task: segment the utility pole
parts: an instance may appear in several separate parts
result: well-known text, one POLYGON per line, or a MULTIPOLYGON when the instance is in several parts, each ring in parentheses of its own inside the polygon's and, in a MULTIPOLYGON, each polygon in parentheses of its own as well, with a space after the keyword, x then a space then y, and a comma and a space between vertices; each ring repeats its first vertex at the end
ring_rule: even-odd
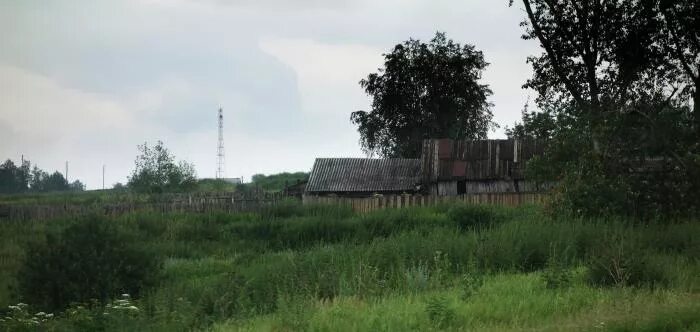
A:
POLYGON ((225 178, 225 154, 224 149, 223 126, 223 112, 222 108, 219 108, 218 113, 218 137, 217 160, 217 164, 216 179, 221 179, 225 178))
POLYGON ((67 183, 71 183, 69 182, 68 173, 68 167, 69 163, 67 160, 65 163, 65 178, 67 183))
POLYGON ((105 190, 105 171, 106 165, 103 164, 102 171, 102 190, 105 190))

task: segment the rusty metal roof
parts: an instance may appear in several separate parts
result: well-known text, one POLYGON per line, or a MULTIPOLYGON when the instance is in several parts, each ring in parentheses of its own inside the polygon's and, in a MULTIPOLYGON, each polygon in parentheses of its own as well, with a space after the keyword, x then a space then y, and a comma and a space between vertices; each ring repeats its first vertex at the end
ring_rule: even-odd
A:
POLYGON ((358 158, 317 158, 312 169, 306 188, 306 192, 378 192, 401 191, 412 191, 421 180, 421 159, 380 159, 358 158))

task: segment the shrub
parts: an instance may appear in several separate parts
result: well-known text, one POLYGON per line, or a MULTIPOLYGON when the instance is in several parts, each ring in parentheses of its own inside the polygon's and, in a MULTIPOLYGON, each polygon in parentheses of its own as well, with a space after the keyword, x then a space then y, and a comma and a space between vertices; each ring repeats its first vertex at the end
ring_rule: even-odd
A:
POLYGON ((497 219, 492 209, 482 205, 468 205, 459 205, 451 207, 447 212, 448 216, 456 223, 461 230, 467 230, 490 225, 496 221, 497 219))
POLYGON ((430 275, 428 267, 422 264, 418 263, 417 265, 407 268, 404 273, 405 277, 406 287, 410 292, 418 292, 426 290, 428 288, 430 275))
POLYGON ((466 301, 467 300, 477 293, 482 286, 484 282, 483 275, 479 274, 474 271, 466 273, 461 277, 461 283, 462 291, 461 298, 466 301))
POLYGON ((559 245, 563 241, 562 234, 558 234, 559 228, 554 223, 542 221, 528 220, 509 222, 480 233, 477 249, 478 265, 486 270, 503 271, 535 271, 545 267, 549 253, 549 248, 554 245, 559 245))
POLYGON ((547 289, 552 289, 563 288, 568 287, 571 283, 571 273, 565 266, 564 262, 556 256, 556 249, 553 249, 553 252, 548 259, 546 267, 543 272, 542 277, 545 283, 547 289))
POLYGON ((650 286, 665 285, 669 283, 669 278, 664 268, 669 263, 663 264, 662 258, 653 256, 649 250, 645 250, 637 243, 623 239, 614 239, 600 245, 599 251, 595 252, 589 260, 588 265, 588 279, 590 283, 600 286, 650 286))
POLYGON ((434 325, 440 329, 443 329, 447 327, 452 324, 456 317, 454 309, 450 307, 448 300, 444 297, 436 296, 428 299, 426 305, 426 312, 430 320, 434 325))
POLYGON ((131 239, 110 223, 96 217, 88 217, 80 220, 66 229, 57 237, 50 234, 45 243, 35 245, 29 248, 25 262, 18 274, 19 287, 21 296, 29 302, 44 309, 53 310, 66 308, 71 302, 85 302, 94 298, 102 303, 119 294, 125 293, 137 295, 155 281, 160 265, 156 256, 138 249, 132 245, 131 239))

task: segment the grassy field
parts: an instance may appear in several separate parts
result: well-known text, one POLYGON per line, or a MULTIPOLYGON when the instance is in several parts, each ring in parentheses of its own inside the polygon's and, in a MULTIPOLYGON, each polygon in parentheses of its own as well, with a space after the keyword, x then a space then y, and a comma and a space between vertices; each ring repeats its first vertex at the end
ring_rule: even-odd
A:
POLYGON ((359 215, 344 207, 286 205, 256 213, 238 214, 162 214, 138 213, 105 220, 130 237, 129 245, 162 262, 157 281, 137 296, 126 297, 116 294, 108 305, 75 304, 46 318, 33 303, 17 307, 17 302, 28 302, 19 289, 17 277, 26 259, 27 249, 81 220, 61 220, 0 223, 0 319, 4 330, 56 330, 159 331, 192 330, 237 331, 387 331, 423 330, 546 331, 700 331, 700 223, 696 220, 667 220, 641 223, 617 218, 594 220, 547 217, 539 207, 502 208, 460 205, 383 211, 359 215), (17 323, 23 318, 39 321, 38 325, 17 323))

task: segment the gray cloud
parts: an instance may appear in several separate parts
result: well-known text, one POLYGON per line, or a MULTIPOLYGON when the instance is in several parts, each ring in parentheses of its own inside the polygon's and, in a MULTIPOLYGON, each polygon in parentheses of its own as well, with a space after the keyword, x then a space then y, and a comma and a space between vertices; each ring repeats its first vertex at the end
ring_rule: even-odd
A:
POLYGON ((101 187, 101 164, 108 164, 107 184, 126 180, 139 142, 161 139, 178 157, 195 162, 200 176, 214 176, 216 144, 216 109, 224 106, 228 170, 231 175, 249 175, 289 170, 309 170, 315 156, 361 156, 356 129, 349 123, 349 112, 368 107, 369 100, 357 84, 358 80, 381 65, 381 54, 408 37, 428 39, 438 30, 447 32, 450 38, 478 46, 491 64, 483 79, 492 86, 495 120, 508 125, 517 119, 528 94, 519 88, 530 73, 524 57, 537 51, 536 44, 519 40, 522 12, 503 3, 484 0, 457 3, 445 0, 330 1, 234 0, 152 0, 44 2, 32 0, 0 3, 0 65, 0 157, 18 158, 24 152, 46 168, 61 169, 65 160, 71 160, 72 174, 85 180, 90 188, 101 187))

